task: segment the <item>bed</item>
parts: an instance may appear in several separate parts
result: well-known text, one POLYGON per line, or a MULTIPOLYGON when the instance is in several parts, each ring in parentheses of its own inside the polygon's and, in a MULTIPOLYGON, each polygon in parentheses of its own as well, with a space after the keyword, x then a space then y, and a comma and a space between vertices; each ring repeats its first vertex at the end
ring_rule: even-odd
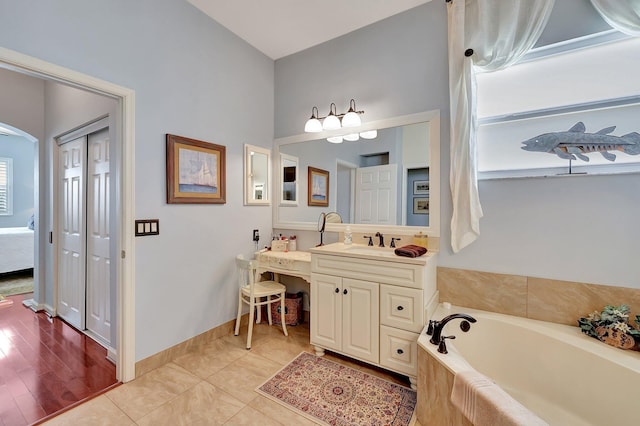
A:
POLYGON ((34 231, 26 227, 14 227, 12 228, 0 228, 0 274, 29 269, 34 268, 34 231))

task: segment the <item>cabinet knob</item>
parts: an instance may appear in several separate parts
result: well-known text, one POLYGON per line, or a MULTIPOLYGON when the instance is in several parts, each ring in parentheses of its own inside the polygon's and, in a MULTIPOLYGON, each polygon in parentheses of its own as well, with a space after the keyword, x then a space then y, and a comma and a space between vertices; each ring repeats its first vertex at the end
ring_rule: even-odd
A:
POLYGON ((397 353, 401 355, 405 352, 401 349, 397 349, 397 353))
POLYGON ((339 291, 339 288, 336 288, 335 291, 335 293, 339 293, 340 289, 339 291))
POLYGON ((397 310, 401 311, 405 308, 401 305, 397 307, 397 310))
POLYGON ((344 289, 343 294, 345 295, 349 294, 348 293, 347 289, 344 289))

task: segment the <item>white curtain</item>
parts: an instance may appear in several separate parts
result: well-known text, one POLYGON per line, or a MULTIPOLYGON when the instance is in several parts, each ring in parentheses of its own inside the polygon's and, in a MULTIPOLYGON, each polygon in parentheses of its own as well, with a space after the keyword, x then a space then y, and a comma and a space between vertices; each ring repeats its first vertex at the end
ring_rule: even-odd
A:
POLYGON ((633 36, 640 36, 640 1, 636 0, 590 0, 593 6, 607 23, 615 29, 623 33, 633 36))
POLYGON ((474 67, 480 71, 493 71, 507 67, 518 61, 536 42, 545 26, 553 6, 554 0, 454 0, 448 3, 449 68, 451 118, 451 142, 450 149, 451 159, 450 182, 453 205, 453 212, 451 224, 451 243, 453 251, 457 252, 477 239, 480 233, 479 222, 483 214, 478 195, 477 176, 476 141, 477 120, 476 113, 476 83, 474 67))

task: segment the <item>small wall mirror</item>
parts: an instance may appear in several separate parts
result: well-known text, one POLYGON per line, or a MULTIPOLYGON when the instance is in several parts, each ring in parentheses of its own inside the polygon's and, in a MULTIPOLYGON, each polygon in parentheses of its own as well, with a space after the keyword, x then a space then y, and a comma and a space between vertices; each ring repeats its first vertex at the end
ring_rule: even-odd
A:
POLYGON ((245 151, 244 155, 245 163, 244 190, 244 205, 270 205, 271 167, 271 150, 261 147, 249 145, 245 145, 245 151))
POLYGON ((298 206, 298 166, 299 162, 297 157, 281 153, 280 156, 280 162, 281 168, 280 172, 281 192, 280 191, 281 196, 280 205, 285 206, 298 206))

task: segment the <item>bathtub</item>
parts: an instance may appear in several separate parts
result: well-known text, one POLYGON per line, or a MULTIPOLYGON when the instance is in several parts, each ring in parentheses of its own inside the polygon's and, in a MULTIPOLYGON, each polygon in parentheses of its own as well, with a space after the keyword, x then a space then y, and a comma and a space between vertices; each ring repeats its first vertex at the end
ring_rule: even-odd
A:
MULTIPOLYGON (((616 349, 581 333, 578 327, 557 324, 454 306, 447 309, 441 303, 432 318, 438 320, 449 314, 463 312, 471 315, 477 319, 467 334, 460 330, 458 318, 446 325, 442 335, 456 335, 456 340, 446 339, 448 354, 437 353, 437 346, 430 343, 425 327, 418 341, 419 347, 453 375, 462 370, 472 368, 489 377, 514 398, 551 425, 617 425, 640 424, 640 412, 637 408, 640 403, 640 352, 616 349)), ((440 395, 435 400, 448 401, 450 395, 440 395)))

